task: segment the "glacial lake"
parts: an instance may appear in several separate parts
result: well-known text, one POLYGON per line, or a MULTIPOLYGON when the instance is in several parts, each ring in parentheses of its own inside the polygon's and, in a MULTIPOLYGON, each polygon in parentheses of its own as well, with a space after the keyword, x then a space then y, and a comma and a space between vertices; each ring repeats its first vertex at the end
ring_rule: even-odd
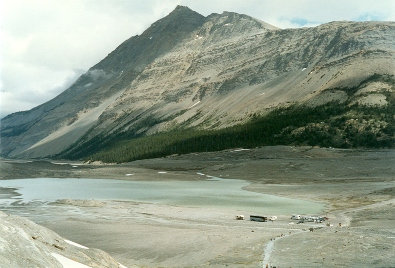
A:
POLYGON ((34 203, 48 204, 59 199, 100 200, 131 201, 195 207, 207 207, 236 210, 247 213, 282 215, 299 214, 320 214, 324 208, 324 204, 316 202, 282 197, 243 190, 249 183, 243 180, 212 178, 207 180, 191 181, 132 181, 109 179, 82 179, 70 178, 66 179, 47 178, 0 180, 0 187, 7 188, 15 188, 18 195, 11 198, 0 198, 0 209, 12 212, 12 207, 34 203))

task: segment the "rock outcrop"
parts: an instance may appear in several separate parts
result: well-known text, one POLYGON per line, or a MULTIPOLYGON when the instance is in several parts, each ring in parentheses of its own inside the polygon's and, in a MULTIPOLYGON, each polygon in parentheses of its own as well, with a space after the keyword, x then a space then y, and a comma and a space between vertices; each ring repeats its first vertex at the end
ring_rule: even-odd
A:
POLYGON ((0 212, 0 263, 2 267, 60 267, 58 268, 67 267, 110 267, 119 268, 124 267, 113 259, 109 254, 97 249, 90 249, 86 247, 65 239, 48 229, 38 225, 24 218, 10 215, 0 212))

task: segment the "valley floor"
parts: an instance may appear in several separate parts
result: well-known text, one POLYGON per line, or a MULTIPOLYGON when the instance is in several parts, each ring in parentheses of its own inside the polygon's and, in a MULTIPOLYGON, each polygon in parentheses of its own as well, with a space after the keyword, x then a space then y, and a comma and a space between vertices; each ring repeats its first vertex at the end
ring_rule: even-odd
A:
MULTIPOLYGON (((8 161, 3 159, 0 163, 1 179, 45 177, 64 178, 113 178, 129 180, 200 180, 205 178, 199 173, 226 178, 245 179, 251 183, 246 190, 288 197, 325 202, 327 206, 323 215, 329 217, 328 221, 322 224, 310 223, 297 224, 290 220, 290 215, 278 215, 278 221, 263 223, 247 221, 237 221, 233 219, 240 211, 185 207, 133 202, 80 200, 60 200, 50 205, 56 209, 48 215, 33 218, 41 208, 27 205, 23 210, 26 216, 71 240, 88 247, 99 248, 109 253, 119 262, 129 267, 206 267, 264 267, 268 264, 279 267, 395 267, 395 198, 395 150, 346 150, 304 147, 275 146, 246 150, 237 149, 215 152, 183 155, 157 159, 136 161, 131 163, 108 165, 97 163, 90 164, 53 161, 8 161), (71 210, 78 211, 72 215, 62 212, 71 210), (312 233, 308 228, 315 228, 312 233)), ((0 196, 11 196, 17 194, 11 189, 0 189, 0 196)))

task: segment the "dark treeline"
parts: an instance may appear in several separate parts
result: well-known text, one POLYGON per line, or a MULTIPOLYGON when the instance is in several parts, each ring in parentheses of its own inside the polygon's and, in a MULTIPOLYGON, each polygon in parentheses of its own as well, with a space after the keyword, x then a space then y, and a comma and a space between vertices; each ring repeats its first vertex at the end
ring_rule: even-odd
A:
MULTIPOLYGON (((215 151, 238 147, 251 148, 267 145, 306 145, 326 147, 349 148, 374 148, 393 147, 394 143, 395 100, 394 93, 390 91, 381 90, 380 93, 386 95, 387 105, 381 106, 374 106, 358 105, 354 94, 370 82, 380 81, 390 84, 394 89, 395 81, 393 76, 376 74, 369 77, 358 85, 350 88, 335 88, 347 93, 349 97, 344 103, 329 103, 316 107, 301 105, 295 105, 276 109, 263 116, 253 116, 249 122, 217 130, 179 127, 171 131, 148 136, 137 136, 134 131, 118 133, 113 133, 108 136, 97 136, 80 145, 72 146, 57 157, 72 159, 99 160, 106 162, 126 162, 140 159, 160 157, 175 154, 183 154, 193 152, 215 151)), ((143 123, 151 127, 159 122, 155 119, 151 119, 143 123)))
POLYGON ((394 144, 392 139, 393 127, 393 122, 378 131, 367 127, 361 130, 359 126, 351 126, 346 123, 350 120, 346 114, 351 110, 356 111, 361 121, 365 118, 372 119, 391 120, 393 118, 382 118, 389 114, 388 108, 362 108, 356 107, 350 108, 342 104, 332 103, 324 106, 314 107, 296 106, 274 110, 265 116, 253 118, 250 122, 218 130, 179 129, 164 133, 127 140, 119 141, 100 152, 91 155, 88 159, 109 162, 126 162, 141 159, 160 157, 175 154, 183 154, 193 152, 215 151, 237 147, 250 148, 267 145, 315 145, 327 147, 331 146, 344 148, 359 147, 390 147, 394 144))

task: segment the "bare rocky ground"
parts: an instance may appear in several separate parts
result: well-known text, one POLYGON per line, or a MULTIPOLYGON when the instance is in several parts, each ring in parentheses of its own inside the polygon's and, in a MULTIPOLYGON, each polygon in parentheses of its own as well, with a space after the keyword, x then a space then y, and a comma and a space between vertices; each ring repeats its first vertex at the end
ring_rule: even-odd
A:
POLYGON ((0 212, 0 267, 64 267, 64 264, 70 264, 66 267, 86 268, 84 267, 112 267, 117 268, 122 266, 106 253, 101 250, 95 249, 90 249, 63 238, 52 231, 36 224, 24 218, 10 215, 0 212))
MULTIPOLYGON (((129 202, 60 200, 54 204, 53 216, 34 220, 69 239, 89 247, 99 248, 109 253, 118 261, 128 266, 157 267, 225 267, 261 267, 267 264, 283 267, 390 267, 394 266, 395 239, 394 176, 395 150, 346 150, 304 147, 275 146, 246 150, 235 149, 219 152, 192 154, 113 165, 73 163, 53 163, 44 161, 24 162, 1 160, 1 179, 36 177, 53 177, 112 178, 134 180, 196 180, 201 179, 197 172, 228 178, 246 179, 252 183, 245 190, 325 202, 327 206, 325 213, 333 227, 325 224, 290 224, 290 215, 280 215, 277 222, 260 223, 234 220, 234 216, 241 211, 194 208, 129 202), (63 212, 78 208, 79 214, 68 214, 63 212), (159 176, 158 171, 168 171, 159 176), (315 228, 312 233, 308 228, 315 228)), ((26 208, 32 215, 37 208, 26 208)), ((14 194, 11 189, 1 195, 14 194)))

